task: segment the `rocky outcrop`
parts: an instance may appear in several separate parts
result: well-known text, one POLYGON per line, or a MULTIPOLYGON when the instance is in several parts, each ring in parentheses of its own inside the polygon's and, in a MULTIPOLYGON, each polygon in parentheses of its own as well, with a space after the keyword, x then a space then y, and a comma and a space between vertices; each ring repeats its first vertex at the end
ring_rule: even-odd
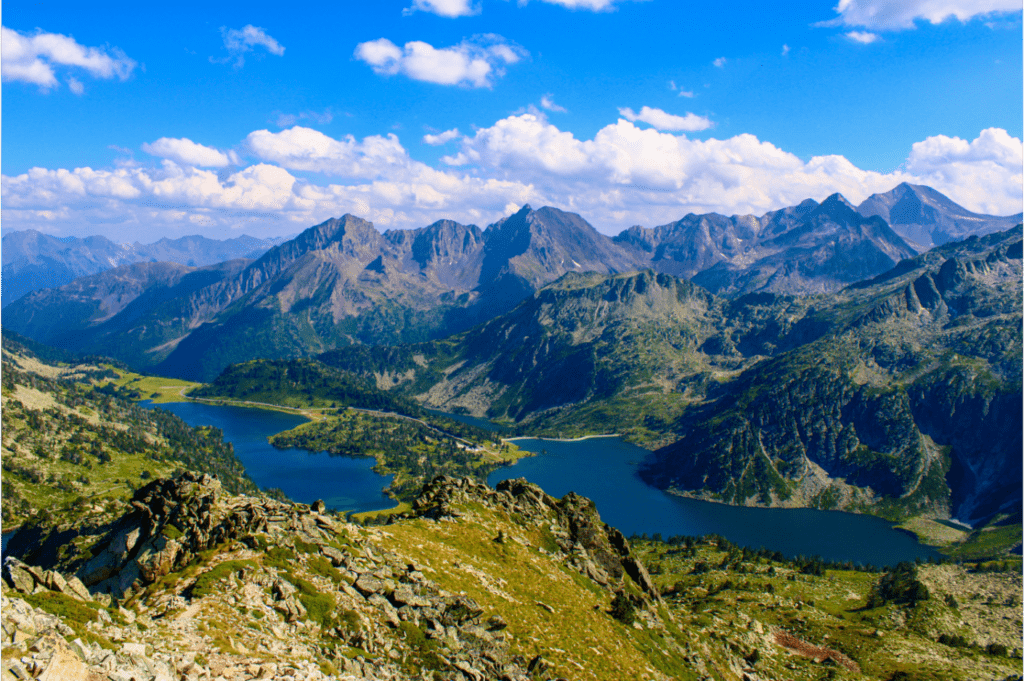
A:
POLYGON ((525 519, 529 523, 546 524, 564 560, 595 582, 613 591, 622 590, 625 574, 650 601, 660 601, 660 595, 646 569, 633 552, 627 539, 616 529, 602 522, 593 501, 571 492, 558 500, 546 494, 540 487, 521 478, 501 481, 494 489, 467 478, 458 480, 445 476, 439 476, 424 486, 422 493, 413 503, 413 513, 417 516, 436 518, 461 516, 455 505, 469 501, 474 501, 525 519))
POLYGON ((66 576, 55 570, 45 570, 26 564, 14 557, 9 557, 4 560, 3 567, 3 580, 15 590, 24 594, 38 593, 45 590, 54 591, 75 599, 83 601, 91 600, 91 595, 83 583, 75 576, 66 576))
POLYGON ((108 593, 119 599, 131 593, 136 586, 150 583, 188 563, 196 554, 218 543, 267 528, 266 502, 244 501, 223 506, 218 504, 221 489, 220 482, 211 476, 186 472, 174 478, 155 481, 137 491, 131 502, 131 511, 91 548, 92 557, 78 567, 77 575, 85 585, 95 592, 108 593))
POLYGON ((306 538, 320 537, 320 527, 332 527, 332 521, 322 514, 306 510, 302 507, 261 497, 223 495, 219 479, 206 474, 184 472, 175 477, 155 481, 137 491, 131 500, 129 510, 91 545, 86 555, 54 564, 74 574, 93 594, 107 594, 120 599, 193 561, 197 554, 230 540, 246 538, 257 532, 279 531, 297 532, 306 538))

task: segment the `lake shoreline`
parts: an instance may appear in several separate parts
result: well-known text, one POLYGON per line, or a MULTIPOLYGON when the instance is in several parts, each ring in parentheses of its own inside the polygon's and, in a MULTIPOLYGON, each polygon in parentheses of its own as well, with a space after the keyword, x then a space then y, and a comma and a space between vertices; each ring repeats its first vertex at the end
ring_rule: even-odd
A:
POLYGON ((865 513, 829 512, 807 507, 785 508, 780 506, 738 505, 660 489, 647 485, 637 473, 637 462, 650 452, 620 438, 605 435, 571 439, 516 438, 519 447, 535 454, 514 466, 501 468, 488 476, 488 484, 492 486, 505 479, 523 478, 538 485, 548 494, 558 498, 571 491, 588 498, 598 507, 602 520, 627 535, 696 536, 721 535, 738 545, 755 549, 763 546, 792 557, 818 555, 827 560, 857 564, 894 565, 900 562, 940 556, 934 547, 921 542, 910 532, 897 530, 892 521, 865 513))
POLYGON ((553 438, 537 436, 519 436, 508 438, 503 438, 503 441, 512 442, 519 440, 536 440, 552 442, 578 442, 591 439, 606 438, 617 438, 622 436, 619 434, 603 434, 601 435, 588 435, 575 438, 553 438))

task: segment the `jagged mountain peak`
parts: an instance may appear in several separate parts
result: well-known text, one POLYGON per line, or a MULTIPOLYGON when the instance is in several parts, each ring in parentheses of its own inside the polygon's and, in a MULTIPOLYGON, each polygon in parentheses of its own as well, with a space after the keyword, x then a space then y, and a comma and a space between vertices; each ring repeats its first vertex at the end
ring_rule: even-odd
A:
POLYGON ((837 192, 831 195, 810 211, 809 215, 826 215, 833 219, 847 221, 855 220, 860 223, 860 216, 857 214, 856 209, 842 194, 837 192))

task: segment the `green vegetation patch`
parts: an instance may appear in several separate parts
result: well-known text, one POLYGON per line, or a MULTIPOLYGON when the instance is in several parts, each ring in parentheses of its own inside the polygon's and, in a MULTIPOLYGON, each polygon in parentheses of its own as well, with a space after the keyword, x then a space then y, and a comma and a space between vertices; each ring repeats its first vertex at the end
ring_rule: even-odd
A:
POLYGON ((233 575, 256 569, 256 564, 250 560, 239 560, 237 561, 226 561, 218 565, 199 576, 191 590, 192 596, 197 598, 221 592, 217 584, 233 575))
POLYGON ((302 425, 270 437, 271 445, 280 448, 294 447, 310 451, 325 451, 332 455, 374 457, 378 461, 374 469, 378 474, 395 476, 387 492, 396 499, 408 501, 417 496, 424 483, 439 474, 484 480, 489 473, 508 460, 515 458, 516 449, 511 445, 494 440, 494 434, 488 434, 489 441, 481 442, 470 441, 442 430, 424 421, 396 416, 377 416, 349 410, 332 417, 302 425))

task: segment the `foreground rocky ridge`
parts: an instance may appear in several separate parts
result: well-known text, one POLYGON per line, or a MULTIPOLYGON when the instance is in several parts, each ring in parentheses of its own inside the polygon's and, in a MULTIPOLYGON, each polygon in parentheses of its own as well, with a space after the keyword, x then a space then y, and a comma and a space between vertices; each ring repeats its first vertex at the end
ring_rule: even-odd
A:
POLYGON ((936 567, 922 576, 933 593, 928 605, 860 604, 873 598, 870 574, 836 571, 827 579, 789 564, 718 541, 690 540, 684 545, 640 542, 640 550, 601 520, 591 501, 570 493, 558 501, 524 480, 508 480, 494 489, 464 479, 438 478, 426 486, 411 512, 378 529, 355 526, 322 508, 223 493, 215 477, 185 472, 140 488, 118 520, 81 518, 77 553, 53 556, 43 545, 3 564, 3 679, 377 679, 698 679, 819 678, 830 659, 863 678, 889 678, 910 645, 922 670, 942 670, 936 678, 1007 678, 1014 665, 1013 635, 1021 619, 998 628, 992 607, 950 606, 946 596, 980 588, 1002 602, 1020 602, 1020 574, 972 576, 959 568, 936 567), (951 648, 933 639, 963 632, 957 618, 971 620, 983 650, 951 648))
MULTIPOLYGON (((299 672, 304 678, 432 678, 430 668, 449 678, 548 679, 546 660, 513 652, 502 616, 487 612, 471 596, 450 592, 425 576, 418 564, 394 553, 376 532, 362 530, 326 513, 321 503, 309 507, 260 498, 225 495, 215 477, 184 472, 175 478, 156 481, 137 491, 120 520, 91 527, 87 518, 80 523, 75 552, 56 553, 51 539, 67 540, 67 532, 58 529, 21 555, 27 561, 55 569, 41 569, 10 557, 4 564, 4 577, 15 592, 28 595, 30 601, 78 615, 77 630, 56 622, 8 595, 6 633, 17 645, 28 634, 48 632, 46 643, 32 642, 27 652, 77 658, 84 669, 122 679, 138 671, 171 677, 282 678, 299 672), (215 631, 242 613, 268 626, 243 627, 221 639, 215 631), (104 650, 105 644, 120 643, 121 656, 104 650), (275 662, 254 665, 254 657, 275 662)), ((660 600, 656 588, 620 533, 603 525, 590 501, 571 495, 558 503, 524 480, 511 481, 492 490, 465 480, 439 478, 425 488, 411 517, 446 523, 463 516, 464 503, 479 503, 538 522, 549 521, 556 553, 600 590, 630 590, 635 605, 649 608, 660 600)), ((43 670, 43 655, 22 665, 43 670)), ((517 541, 513 533, 497 541, 517 541)))

